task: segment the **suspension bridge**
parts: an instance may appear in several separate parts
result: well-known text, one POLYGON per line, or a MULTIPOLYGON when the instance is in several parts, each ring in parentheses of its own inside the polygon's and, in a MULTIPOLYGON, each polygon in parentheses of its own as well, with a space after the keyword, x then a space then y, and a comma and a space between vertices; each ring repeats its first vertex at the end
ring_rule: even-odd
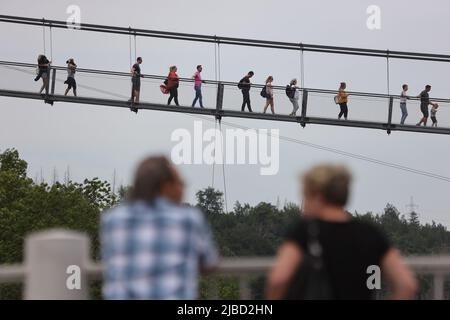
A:
MULTIPOLYGON (((304 78, 304 52, 315 52, 319 53, 373 57, 385 59, 388 91, 390 79, 390 60, 398 59, 450 63, 450 55, 343 47, 330 46, 225 37, 203 35, 140 29, 83 23, 76 26, 77 31, 85 31, 126 35, 130 37, 130 61, 132 52, 131 37, 136 45, 136 37, 149 37, 196 42, 212 43, 215 47, 215 80, 205 80, 205 83, 216 89, 215 107, 202 109, 183 106, 168 106, 160 102, 142 101, 135 107, 141 110, 153 110, 212 116, 219 120, 223 117, 228 117, 297 123, 303 127, 307 125, 323 125, 384 130, 389 134, 393 131, 415 132, 437 134, 450 134, 450 127, 421 127, 414 125, 401 125, 393 121, 393 114, 394 102, 401 98, 397 95, 365 92, 348 92, 351 97, 357 99, 375 99, 381 102, 375 108, 383 110, 385 115, 381 121, 359 120, 342 120, 312 114, 311 104, 308 98, 312 95, 320 95, 329 97, 327 104, 333 103, 332 98, 338 91, 305 87, 304 78), (239 111, 236 105, 224 105, 224 92, 231 88, 237 90, 237 83, 222 80, 220 73, 220 47, 225 45, 256 47, 298 51, 301 65, 300 76, 301 109, 299 116, 290 116, 286 114, 265 114, 257 112, 252 113, 239 111)), ((50 65, 49 93, 44 96, 35 92, 0 87, 0 96, 28 99, 42 100, 48 103, 62 102, 123 108, 130 108, 129 97, 116 95, 115 99, 86 96, 82 95, 75 97, 55 93, 57 78, 57 72, 66 71, 66 67, 50 65)), ((50 50, 52 51, 52 28, 71 29, 75 27, 63 21, 0 15, 0 22, 27 25, 43 28, 45 42, 45 29, 49 29, 50 37, 50 50)), ((101 75, 124 79, 130 78, 130 72, 77 68, 77 74, 101 75)), ((0 61, 0 67, 15 71, 23 71, 28 69, 27 73, 32 73, 37 64, 12 61, 0 61)), ((143 79, 162 81, 167 77, 159 75, 143 74, 143 79)), ((447 105, 450 104, 450 99, 433 97, 432 101, 447 105)), ((274 86, 274 92, 282 93, 286 87, 274 86)), ((192 79, 180 78, 181 83, 191 83, 192 79)), ((259 89, 264 86, 259 84, 252 84, 252 88, 259 89)), ((412 101, 419 99, 411 97, 412 101)))
MULTIPOLYGON (((192 108, 188 106, 171 106, 153 101, 142 101, 134 106, 140 110, 151 110, 208 116, 219 121, 224 117, 295 123, 303 127, 310 125, 322 125, 383 130, 387 132, 398 131, 437 134, 450 134, 450 127, 420 127, 413 125, 401 125, 393 121, 394 104, 401 97, 389 93, 390 73, 390 60, 397 59, 443 63, 450 63, 450 55, 328 46, 201 35, 90 24, 80 24, 75 28, 82 31, 119 34, 133 38, 136 44, 136 37, 150 37, 186 41, 212 43, 215 47, 215 79, 204 82, 215 89, 215 103, 213 108, 192 108), (299 116, 291 116, 283 114, 268 114, 243 112, 236 110, 237 106, 225 103, 226 89, 237 89, 237 83, 222 80, 220 69, 220 47, 225 45, 244 46, 298 51, 301 68, 300 77, 301 108, 299 116), (304 79, 304 52, 374 57, 386 60, 386 80, 388 93, 350 92, 351 97, 366 99, 375 99, 383 102, 376 106, 384 112, 384 121, 351 120, 341 121, 335 118, 315 116, 310 97, 317 94, 328 98, 328 104, 332 103, 332 97, 338 92, 331 90, 306 87, 304 79)), ((94 263, 88 259, 88 240, 77 234, 55 232, 36 235, 27 239, 27 245, 30 249, 23 265, 0 266, 0 283, 25 282, 25 297, 42 299, 50 297, 83 299, 88 297, 86 281, 102 279, 103 266, 94 263), (83 291, 68 291, 60 285, 66 275, 60 272, 67 261, 72 261, 83 268, 83 291), (57 257, 45 251, 59 245, 61 254, 57 257), (43 260, 52 262, 45 268, 41 268, 43 260), (50 245, 42 246, 43 241, 50 245)), ((57 78, 58 72, 65 72, 67 67, 52 65, 50 69, 49 93, 44 95, 30 91, 18 90, 14 88, 0 87, 0 96, 24 99, 39 100, 48 103, 69 103, 130 109, 129 97, 111 92, 103 92, 115 98, 102 98, 83 95, 76 97, 56 93, 57 84, 63 82, 57 78)), ((411 257, 406 261, 418 274, 433 275, 432 297, 438 299, 444 299, 445 278, 449 275, 449 256, 439 257, 411 257)), ((240 259, 226 260, 219 267, 220 274, 239 276, 241 298, 249 298, 249 288, 248 275, 266 273, 273 263, 272 259, 240 259)), ((51 40, 52 28, 68 29, 74 27, 62 21, 0 15, 0 22, 34 26, 49 30, 51 40)), ((0 61, 0 68, 14 74, 33 74, 37 64, 14 61, 0 61)), ((130 72, 78 68, 76 74, 107 76, 118 79, 129 80, 130 72)), ((394 168, 447 181, 447 177, 438 176, 378 161, 377 164, 388 165, 394 168)), ((160 83, 167 77, 161 75, 144 74, 142 78, 160 83)), ((450 99, 433 97, 432 101, 450 105, 450 99)), ((180 78, 181 83, 192 86, 193 79, 180 78)), ((274 91, 283 93, 284 87, 273 86, 274 91)), ((345 154, 365 161, 374 159, 362 159, 359 155, 345 154)), ((263 85, 253 83, 252 88, 262 89, 263 85)), ((85 86, 88 90, 102 90, 98 88, 85 86)), ((132 44, 130 39, 130 61, 132 44)), ((419 99, 411 97, 412 102, 419 99)), ((339 150, 326 150, 334 152, 339 150)))

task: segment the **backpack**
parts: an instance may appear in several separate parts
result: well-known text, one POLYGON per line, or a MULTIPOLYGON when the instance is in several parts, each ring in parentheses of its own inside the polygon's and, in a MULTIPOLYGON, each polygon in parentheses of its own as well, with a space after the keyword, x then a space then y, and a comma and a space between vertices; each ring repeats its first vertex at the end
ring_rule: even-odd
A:
POLYGON ((291 85, 287 85, 285 91, 288 98, 293 99, 295 95, 295 88, 292 88, 291 85))
POLYGON ((263 98, 267 98, 267 95, 266 86, 264 86, 261 91, 260 94, 263 98))
POLYGON ((340 101, 339 96, 340 95, 336 95, 334 98, 334 100, 335 104, 339 104, 339 99, 340 101))
POLYGON ((240 80, 237 86, 238 88, 242 90, 244 86, 243 82, 244 78, 240 80))
POLYGON ((297 269, 295 274, 292 279, 287 292, 284 298, 287 300, 331 300, 336 299, 327 268, 327 267, 323 258, 323 248, 318 239, 319 233, 319 228, 318 221, 312 220, 307 222, 307 233, 308 241, 303 260, 301 264, 297 269))

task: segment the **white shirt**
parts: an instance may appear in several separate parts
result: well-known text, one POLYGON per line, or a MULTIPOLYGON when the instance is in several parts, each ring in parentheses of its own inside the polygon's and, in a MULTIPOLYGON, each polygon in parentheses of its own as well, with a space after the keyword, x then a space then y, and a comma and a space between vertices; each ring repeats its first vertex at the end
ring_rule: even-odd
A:
POLYGON ((401 94, 400 103, 405 104, 406 104, 407 100, 407 95, 405 90, 403 90, 401 94))
POLYGON ((294 98, 295 100, 299 100, 299 94, 300 96, 299 89, 298 91, 296 87, 295 86, 295 91, 294 98))
POLYGON ((290 85, 291 87, 294 91, 294 100, 299 100, 299 91, 297 86, 295 85, 290 85))

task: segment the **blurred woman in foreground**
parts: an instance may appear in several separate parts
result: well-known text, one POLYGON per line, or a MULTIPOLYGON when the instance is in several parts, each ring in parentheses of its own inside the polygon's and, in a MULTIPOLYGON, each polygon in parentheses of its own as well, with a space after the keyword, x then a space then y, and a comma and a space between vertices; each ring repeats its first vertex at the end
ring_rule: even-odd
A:
POLYGON ((398 250, 392 247, 385 236, 374 226, 352 218, 344 209, 348 199, 351 181, 351 176, 345 167, 329 165, 319 165, 306 172, 302 179, 303 189, 304 212, 303 216, 288 234, 286 239, 279 249, 275 264, 269 275, 266 296, 270 299, 372 299, 375 289, 380 289, 381 283, 376 279, 383 277, 389 286, 392 299, 410 299, 414 297, 417 287, 415 277, 405 264, 398 250))

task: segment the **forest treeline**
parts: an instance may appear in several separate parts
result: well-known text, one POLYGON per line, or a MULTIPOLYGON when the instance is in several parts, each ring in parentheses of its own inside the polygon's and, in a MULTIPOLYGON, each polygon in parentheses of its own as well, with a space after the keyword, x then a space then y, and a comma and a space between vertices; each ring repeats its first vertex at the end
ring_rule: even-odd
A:
MULTIPOLYGON (((114 194, 109 183, 98 179, 86 179, 82 182, 71 181, 48 183, 37 183, 27 175, 27 162, 20 158, 19 152, 14 149, 6 149, 0 155, 0 264, 18 263, 23 260, 23 245, 25 236, 34 231, 52 228, 66 228, 84 232, 89 235, 92 243, 92 257, 95 261, 100 259, 99 237, 99 218, 103 211, 121 202, 126 192, 126 188, 122 187, 114 194)), ((299 217, 299 209, 295 204, 289 203, 280 208, 268 203, 261 202, 255 206, 236 202, 232 211, 224 213, 223 193, 210 187, 197 192, 197 206, 204 212, 210 224, 222 256, 227 257, 252 256, 271 256, 275 254, 287 229, 299 217)), ((403 214, 391 204, 387 204, 382 213, 354 213, 355 218, 366 220, 379 226, 404 255, 414 255, 450 253, 450 233, 445 226, 435 222, 424 224, 420 224, 417 213, 403 214)), ((236 279, 215 279, 209 278, 202 281, 201 296, 205 298, 209 295, 208 291, 213 282, 218 286, 219 296, 225 298, 238 298, 238 287, 236 279)), ((0 299, 17 299, 21 297, 21 285, 0 285, 0 299)), ((262 279, 256 279, 252 285, 255 297, 262 298, 262 279)), ((99 284, 93 286, 93 297, 100 297, 99 284)), ((429 286, 425 280, 426 287, 421 290, 422 297, 427 297, 429 286)))

